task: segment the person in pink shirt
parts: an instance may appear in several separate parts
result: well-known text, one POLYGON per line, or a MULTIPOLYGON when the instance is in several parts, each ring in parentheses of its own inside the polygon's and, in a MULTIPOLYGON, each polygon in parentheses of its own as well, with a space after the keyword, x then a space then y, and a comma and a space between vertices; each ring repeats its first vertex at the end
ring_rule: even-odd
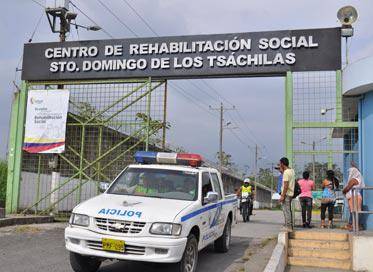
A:
POLYGON ((302 210, 302 216, 303 228, 307 228, 305 227, 311 228, 312 208, 313 203, 312 198, 312 190, 315 190, 315 183, 313 180, 309 179, 310 175, 308 171, 304 171, 303 174, 303 179, 298 180, 298 183, 301 189, 301 193, 299 196, 299 198, 302 210))

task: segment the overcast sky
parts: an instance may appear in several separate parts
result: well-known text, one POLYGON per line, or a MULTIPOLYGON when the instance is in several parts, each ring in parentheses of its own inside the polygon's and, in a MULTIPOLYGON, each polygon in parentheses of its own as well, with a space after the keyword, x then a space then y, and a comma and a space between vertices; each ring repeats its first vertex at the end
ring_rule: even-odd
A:
MULTIPOLYGON (((248 78, 246 79, 222 79, 194 80, 192 84, 185 80, 176 83, 201 102, 192 102, 184 97, 178 90, 170 86, 169 91, 168 116, 172 126, 167 138, 168 142, 184 147, 190 151, 200 153, 211 160, 218 149, 218 118, 207 113, 209 105, 216 107, 222 99, 227 107, 235 106, 237 111, 231 111, 225 116, 225 121, 235 121, 239 128, 234 130, 238 138, 229 131, 225 131, 224 150, 232 155, 234 161, 242 166, 248 164, 252 166, 253 160, 253 145, 258 144, 261 148, 261 156, 266 158, 261 165, 276 161, 284 154, 284 78, 248 78), (213 99, 204 92, 217 96, 211 87, 219 93, 220 97, 213 99)), ((355 26, 355 34, 351 43, 351 62, 373 54, 373 5, 373 1, 311 0, 281 0, 242 0, 228 1, 206 0, 128 0, 160 36, 179 35, 259 31, 272 30, 334 27, 339 25, 336 16, 337 9, 345 5, 354 5, 359 13, 359 18, 355 26)), ((40 24, 33 38, 33 42, 56 41, 59 36, 51 33, 43 8, 30 0, 9 0, 3 1, 0 31, 0 87, 1 91, 0 110, 0 134, 1 138, 0 157, 6 157, 11 99, 14 91, 13 79, 19 84, 19 75, 15 71, 22 55, 23 45, 31 36, 40 17, 40 24)), ((74 0, 73 2, 117 39, 134 36, 95 0, 74 0)), ((155 36, 128 7, 123 0, 104 0, 105 4, 109 7, 136 33, 141 37, 155 36)), ((79 36, 80 40, 109 38, 104 32, 89 32, 81 30, 79 36)), ((78 12, 77 23, 84 25, 93 25, 87 18, 78 12)), ((77 40, 77 36, 74 31, 67 40, 77 40)), ((46 1, 36 0, 44 5, 46 1)))

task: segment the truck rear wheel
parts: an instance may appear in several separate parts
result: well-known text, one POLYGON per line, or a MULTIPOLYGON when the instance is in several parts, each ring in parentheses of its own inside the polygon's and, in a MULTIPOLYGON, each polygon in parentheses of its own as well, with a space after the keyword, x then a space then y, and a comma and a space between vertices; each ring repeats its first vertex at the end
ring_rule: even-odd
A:
POLYGON ((85 256, 72 252, 70 252, 70 262, 72 269, 76 272, 96 272, 100 266, 101 265, 101 261, 95 258, 87 256, 85 256))
POLYGON ((178 265, 178 271, 181 272, 195 272, 197 267, 198 259, 198 242, 194 234, 190 234, 188 237, 187 243, 184 251, 182 259, 178 265))
POLYGON ((214 242, 214 248, 216 252, 225 253, 229 251, 231 239, 231 221, 229 217, 224 228, 223 235, 214 242))

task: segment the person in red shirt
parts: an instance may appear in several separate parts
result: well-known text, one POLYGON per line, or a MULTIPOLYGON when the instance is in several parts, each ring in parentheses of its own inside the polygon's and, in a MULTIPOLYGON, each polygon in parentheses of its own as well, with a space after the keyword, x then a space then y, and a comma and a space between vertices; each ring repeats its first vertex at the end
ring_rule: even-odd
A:
POLYGON ((305 227, 311 228, 312 210, 313 201, 312 196, 312 190, 315 190, 315 183, 313 180, 309 179, 310 175, 308 171, 304 171, 303 174, 303 179, 299 180, 298 183, 301 189, 301 193, 299 196, 299 198, 302 210, 302 216, 303 228, 307 228, 305 227))

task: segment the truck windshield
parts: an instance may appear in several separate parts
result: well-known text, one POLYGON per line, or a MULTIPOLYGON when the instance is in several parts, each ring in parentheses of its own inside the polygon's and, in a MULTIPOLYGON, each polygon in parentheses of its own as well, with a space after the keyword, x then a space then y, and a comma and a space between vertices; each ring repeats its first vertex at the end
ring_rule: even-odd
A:
POLYGON ((153 197, 182 200, 193 201, 197 199, 198 177, 198 172, 169 170, 161 169, 139 168, 128 168, 118 177, 110 188, 107 193, 111 194, 115 194, 139 196, 153 197))

